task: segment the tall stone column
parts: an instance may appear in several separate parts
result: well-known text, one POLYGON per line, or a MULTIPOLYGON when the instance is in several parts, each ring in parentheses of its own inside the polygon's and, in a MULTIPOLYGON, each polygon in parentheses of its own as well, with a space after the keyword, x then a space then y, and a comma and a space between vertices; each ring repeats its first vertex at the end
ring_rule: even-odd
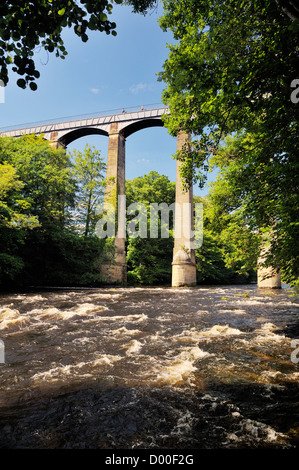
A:
MULTIPOLYGON (((195 251, 192 246, 194 225, 193 208, 193 190, 192 186, 187 190, 183 190, 183 180, 180 174, 181 161, 177 160, 176 173, 175 227, 174 247, 173 251, 172 274, 172 287, 187 286, 192 286, 196 285, 196 274, 195 251)), ((177 150, 180 150, 183 146, 191 137, 187 134, 180 132, 177 137, 177 150)))
POLYGON ((115 248, 115 253, 114 262, 110 265, 102 266, 101 270, 107 282, 122 284, 126 284, 127 278, 127 274, 124 227, 125 221, 125 212, 126 208, 119 204, 119 196, 125 196, 125 139, 123 135, 118 132, 118 123, 112 123, 110 126, 107 163, 105 198, 105 203, 109 203, 113 205, 115 209, 116 225, 116 234, 114 242, 115 248), (123 224, 117 224, 122 219, 123 224))

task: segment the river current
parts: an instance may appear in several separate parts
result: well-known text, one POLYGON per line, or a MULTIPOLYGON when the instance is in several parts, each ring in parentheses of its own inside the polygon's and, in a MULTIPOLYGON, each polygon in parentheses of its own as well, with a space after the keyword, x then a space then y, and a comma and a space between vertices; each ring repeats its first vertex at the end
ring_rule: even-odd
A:
POLYGON ((288 289, 274 290, 257 289, 256 285, 241 286, 178 288, 122 288, 46 290, 0 295, 0 339, 4 344, 5 361, 0 364, 0 448, 45 448, 150 449, 297 448, 299 440, 299 354, 295 343, 299 336, 299 300, 288 289))

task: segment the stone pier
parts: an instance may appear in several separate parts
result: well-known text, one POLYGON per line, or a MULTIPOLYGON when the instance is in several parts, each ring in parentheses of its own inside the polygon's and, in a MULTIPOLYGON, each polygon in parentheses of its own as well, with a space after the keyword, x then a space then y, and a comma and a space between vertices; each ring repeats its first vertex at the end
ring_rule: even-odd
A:
MULTIPOLYGON (((194 225, 193 206, 193 190, 192 186, 186 190, 183 189, 183 180, 180 174, 181 161, 177 160, 176 175, 176 190, 175 231, 173 255, 172 270, 172 287, 188 286, 192 286, 196 285, 196 274, 195 251, 192 246, 194 225)), ((177 150, 180 150, 183 146, 191 137, 187 134, 180 132, 177 137, 177 150)))
POLYGON ((121 284, 125 285, 127 280, 126 252, 125 251, 125 212, 126 208, 119 204, 120 199, 119 196, 125 196, 125 138, 118 130, 118 123, 114 123, 110 124, 109 137, 106 180, 105 197, 105 203, 109 203, 113 205, 115 209, 116 219, 116 235, 114 240, 115 252, 114 262, 110 265, 105 265, 101 267, 101 271, 107 282, 121 284), (118 221, 123 221, 119 225, 118 221))

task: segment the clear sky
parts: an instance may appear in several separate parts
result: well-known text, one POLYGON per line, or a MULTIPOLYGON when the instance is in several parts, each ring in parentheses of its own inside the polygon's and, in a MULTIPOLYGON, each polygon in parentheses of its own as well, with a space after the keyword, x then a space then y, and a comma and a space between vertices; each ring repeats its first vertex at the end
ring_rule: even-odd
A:
MULTIPOLYGON (((11 72, 9 84, 5 89, 5 102, 0 104, 0 128, 34 122, 107 111, 124 108, 144 106, 161 103, 161 94, 165 84, 157 81, 157 73, 161 70, 168 53, 167 44, 173 43, 172 34, 163 32, 158 25, 158 19, 162 12, 162 6, 145 16, 131 13, 131 7, 115 5, 110 20, 117 22, 117 37, 99 32, 90 32, 88 41, 84 44, 71 29, 66 29, 63 36, 68 54, 65 60, 56 58, 54 54, 48 54, 44 51, 36 51, 35 58, 37 68, 42 75, 37 81, 38 91, 25 90, 18 88, 15 82, 20 77, 11 72)), ((171 181, 175 181, 176 162, 170 157, 176 152, 176 139, 170 136, 165 128, 142 129, 128 137, 126 141, 126 179, 132 179, 154 170, 169 177, 171 181)), ((69 151, 76 149, 83 150, 86 143, 93 145, 100 149, 103 157, 107 158, 108 138, 104 136, 89 136, 77 140, 68 146, 69 151)), ((195 185, 194 194, 206 195, 207 190, 200 191, 195 185)))

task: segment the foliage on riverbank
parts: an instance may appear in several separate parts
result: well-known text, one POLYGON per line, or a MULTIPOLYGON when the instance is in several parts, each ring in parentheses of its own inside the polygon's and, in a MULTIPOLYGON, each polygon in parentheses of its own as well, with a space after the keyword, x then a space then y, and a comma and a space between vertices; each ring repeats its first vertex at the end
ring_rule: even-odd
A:
POLYGON ((220 178, 215 187, 217 195, 213 202, 229 211, 242 210, 246 222, 252 231, 258 231, 267 244, 266 264, 280 270, 286 281, 294 285, 299 282, 299 258, 298 254, 299 222, 298 124, 299 120, 298 89, 298 8, 294 6, 295 2, 263 0, 246 1, 234 0, 224 1, 164 0, 164 11, 160 21, 161 28, 172 32, 175 42, 169 46, 169 54, 159 78, 165 83, 162 99, 171 112, 163 117, 165 125, 173 136, 181 129, 194 136, 191 145, 179 152, 177 156, 182 162, 181 167, 187 181, 198 181, 202 185, 206 178, 205 168, 216 164, 221 171, 220 178))
MULTIPOLYGON (((92 234, 84 237, 87 225, 83 223, 83 235, 81 212, 76 225, 74 221, 78 204, 86 190, 78 178, 78 162, 72 165, 70 157, 63 150, 52 148, 42 137, 32 136, 25 136, 18 139, 0 138, 0 145, 0 258, 0 287, 40 285, 70 286, 87 285, 99 285, 103 280, 98 269, 105 255, 105 242, 92 234)), ((91 214, 87 212, 85 217, 91 218, 91 214)), ((81 165, 82 169, 86 162, 81 165)))

